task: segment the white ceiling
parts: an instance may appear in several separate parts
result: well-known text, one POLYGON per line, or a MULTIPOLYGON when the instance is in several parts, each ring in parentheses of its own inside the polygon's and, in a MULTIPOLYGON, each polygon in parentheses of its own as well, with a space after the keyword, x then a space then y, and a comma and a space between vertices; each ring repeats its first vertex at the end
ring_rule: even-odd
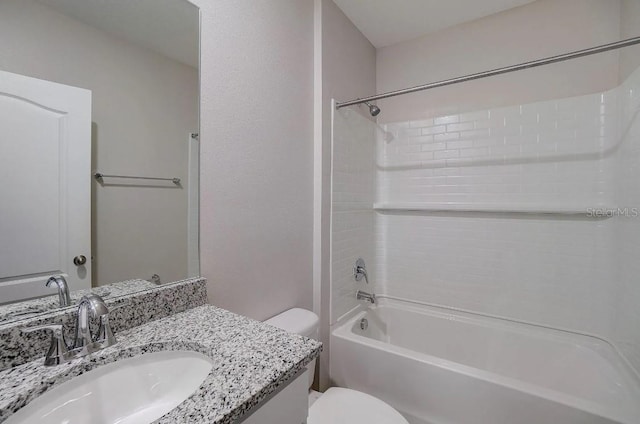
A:
POLYGON ((529 3, 535 0, 333 0, 354 24, 376 48, 383 47, 411 39, 452 26, 486 16, 529 3))
POLYGON ((197 68, 199 63, 199 8, 185 0, 37 0, 60 12, 84 23, 157 52, 185 64, 197 68))

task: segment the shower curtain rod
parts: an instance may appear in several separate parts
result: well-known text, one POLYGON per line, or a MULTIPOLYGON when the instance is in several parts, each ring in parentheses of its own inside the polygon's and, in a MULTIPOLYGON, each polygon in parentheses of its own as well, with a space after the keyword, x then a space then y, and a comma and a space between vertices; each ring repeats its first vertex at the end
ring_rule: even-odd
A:
POLYGON ((453 78, 385 93, 343 102, 336 102, 336 109, 349 106, 397 96, 469 81, 498 75, 541 66, 608 51, 622 48, 637 44, 640 44, 640 36, 611 43, 558 55, 519 64, 453 78))

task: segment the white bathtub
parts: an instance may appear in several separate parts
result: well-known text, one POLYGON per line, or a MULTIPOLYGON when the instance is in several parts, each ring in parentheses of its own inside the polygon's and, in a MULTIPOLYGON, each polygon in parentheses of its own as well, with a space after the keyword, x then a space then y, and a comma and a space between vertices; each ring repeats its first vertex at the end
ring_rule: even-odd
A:
POLYGON ((611 345, 598 338, 531 325, 390 299, 380 299, 379 305, 357 313, 333 330, 331 337, 331 378, 336 385, 363 391, 378 397, 391 404, 415 424, 581 424, 640 423, 640 384, 628 366, 611 345), (368 328, 362 331, 359 324, 364 317, 368 320, 368 328))

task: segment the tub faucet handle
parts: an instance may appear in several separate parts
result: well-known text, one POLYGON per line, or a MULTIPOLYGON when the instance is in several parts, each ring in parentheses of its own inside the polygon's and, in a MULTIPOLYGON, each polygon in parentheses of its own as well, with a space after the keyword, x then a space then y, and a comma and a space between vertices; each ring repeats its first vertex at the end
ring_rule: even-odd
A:
POLYGON ((366 283, 369 284, 367 271, 366 270, 366 265, 363 259, 362 258, 358 258, 353 269, 354 277, 356 281, 361 281, 363 277, 364 278, 366 283))

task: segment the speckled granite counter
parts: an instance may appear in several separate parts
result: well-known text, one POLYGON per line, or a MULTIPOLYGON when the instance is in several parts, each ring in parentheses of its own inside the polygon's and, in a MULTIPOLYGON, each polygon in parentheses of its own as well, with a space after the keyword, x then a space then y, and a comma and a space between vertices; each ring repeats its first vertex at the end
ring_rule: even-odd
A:
MULTIPOLYGON (((8 304, 0 305, 0 325, 5 325, 14 322, 35 317, 43 314, 60 310, 58 295, 52 287, 52 295, 44 297, 8 304)), ((117 298, 160 287, 160 286, 145 280, 136 279, 132 280, 128 280, 94 288, 71 291, 70 296, 73 305, 75 306, 82 297, 91 293, 96 294, 107 300, 113 298, 117 298)))
MULTIPOLYGON (((199 306, 207 303, 206 280, 199 277, 158 286, 154 285, 152 287, 136 284, 143 280, 133 280, 121 283, 127 285, 133 284, 144 289, 140 291, 130 291, 121 296, 104 299, 107 306, 111 308, 127 303, 126 307, 116 309, 110 315, 110 323, 115 332, 119 332, 199 306)), ((45 332, 37 332, 26 334, 20 330, 25 327, 53 323, 61 323, 65 326, 68 340, 72 339, 76 321, 77 304, 70 307, 55 310, 14 322, 0 323, 0 370, 23 364, 42 357, 49 347, 50 335, 45 332)))
POLYGON ((313 359, 318 356, 322 348, 319 342, 288 333, 260 322, 209 305, 205 305, 116 334, 118 344, 86 357, 56 367, 45 367, 41 359, 0 372, 0 423, 14 412, 52 387, 99 366, 113 361, 146 353, 167 350, 187 350, 199 352, 210 357, 213 363, 213 369, 199 389, 194 394, 175 409, 155 422, 164 424, 183 423, 232 423, 243 417, 246 413, 297 374, 313 359))

